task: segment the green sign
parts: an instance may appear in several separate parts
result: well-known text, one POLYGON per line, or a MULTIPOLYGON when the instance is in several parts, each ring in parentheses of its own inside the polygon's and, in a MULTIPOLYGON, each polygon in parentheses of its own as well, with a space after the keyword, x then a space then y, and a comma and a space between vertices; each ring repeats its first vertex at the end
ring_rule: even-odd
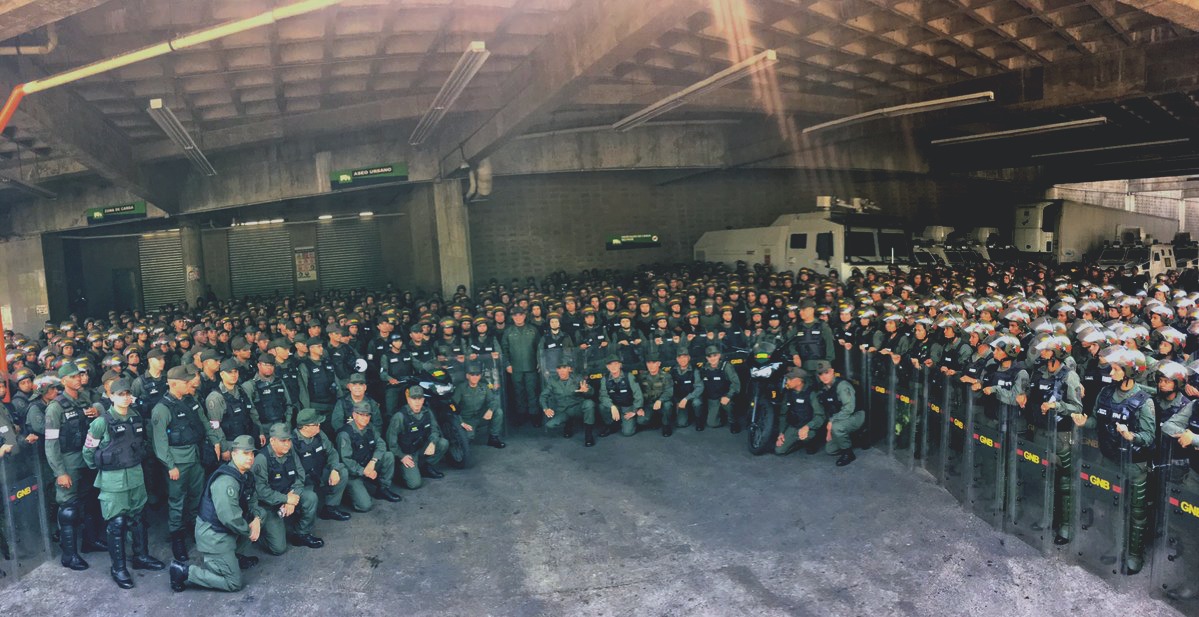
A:
POLYGON ((393 163, 364 168, 345 170, 338 170, 331 173, 331 188, 335 190, 359 187, 408 180, 408 167, 406 163, 393 163))
POLYGON ((147 205, 145 201, 139 201, 125 204, 104 207, 87 209, 85 213, 87 224, 91 225, 137 218, 145 218, 147 214, 147 205))
POLYGON ((659 247, 661 246, 660 237, 656 234, 635 234, 631 235, 609 236, 606 242, 606 250, 620 250, 659 247))

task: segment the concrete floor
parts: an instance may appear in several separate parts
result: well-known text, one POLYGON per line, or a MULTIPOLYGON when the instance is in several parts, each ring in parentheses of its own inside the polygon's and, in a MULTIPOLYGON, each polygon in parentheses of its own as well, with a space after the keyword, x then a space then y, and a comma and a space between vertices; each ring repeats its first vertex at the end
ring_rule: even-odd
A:
MULTIPOLYGON (((475 465, 406 495, 402 504, 377 503, 375 510, 345 523, 318 521, 317 531, 328 543, 322 550, 293 549, 283 557, 262 556, 262 565, 247 573, 248 587, 238 595, 203 591, 169 592, 166 573, 134 572, 138 588, 123 592, 108 580, 106 555, 90 554, 91 570, 78 574, 48 563, 16 585, 0 590, 3 615, 169 614, 241 615, 308 614, 404 615, 1068 615, 1177 615, 1171 608, 1147 596, 1145 573, 1121 583, 1119 592, 1078 567, 1040 557, 1032 549, 967 514, 927 477, 911 475, 878 450, 865 451, 853 465, 837 469, 825 454, 751 457, 746 451, 744 434, 733 437, 724 429, 698 433, 686 428, 667 440, 654 432, 602 439, 595 448, 583 449, 580 434, 572 440, 526 428, 509 437, 505 451, 481 448, 475 465)), ((159 542, 154 554, 165 559, 170 550, 159 542)))

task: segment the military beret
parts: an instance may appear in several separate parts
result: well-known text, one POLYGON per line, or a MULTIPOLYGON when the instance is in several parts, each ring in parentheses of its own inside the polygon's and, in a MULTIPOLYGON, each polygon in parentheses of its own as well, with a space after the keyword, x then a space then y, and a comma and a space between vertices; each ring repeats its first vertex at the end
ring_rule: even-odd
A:
POLYGON ((253 451, 256 449, 254 440, 248 435, 240 435, 233 440, 230 447, 230 451, 253 451))
POLYGON ((227 359, 222 361, 218 369, 223 372, 235 372, 239 370, 239 364, 236 360, 232 359, 227 359))
POLYGON ((351 375, 348 380, 348 384, 366 384, 367 382, 365 374, 359 372, 351 375))
POLYGON ((282 423, 274 423, 269 430, 269 437, 273 439, 286 440, 291 440, 291 434, 286 424, 282 423))
POLYGON ((299 411, 297 414, 296 422, 297 426, 318 425, 322 422, 322 416, 317 410, 310 408, 306 408, 299 411))

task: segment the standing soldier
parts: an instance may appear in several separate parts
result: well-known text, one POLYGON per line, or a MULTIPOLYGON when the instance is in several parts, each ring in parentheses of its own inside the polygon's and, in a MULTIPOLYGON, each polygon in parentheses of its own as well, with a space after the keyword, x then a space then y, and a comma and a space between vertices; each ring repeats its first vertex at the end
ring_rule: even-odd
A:
POLYGON ((301 388, 299 368, 297 362, 291 356, 291 348, 286 338, 278 338, 271 341, 266 350, 275 358, 275 373, 286 387, 291 400, 295 405, 299 405, 301 388))
POLYGON ((142 463, 149 453, 148 423, 133 407, 132 383, 127 379, 119 379, 110 387, 113 406, 94 419, 89 427, 82 454, 84 461, 90 468, 98 470, 96 482, 102 516, 107 522, 107 542, 112 564, 110 574, 120 588, 129 589, 135 585, 126 565, 125 540, 127 531, 132 538, 133 556, 129 564, 135 569, 155 571, 165 569, 166 565, 148 554, 148 533, 143 514, 147 499, 142 463))
POLYGON ((789 352, 793 365, 811 372, 815 370, 816 362, 820 360, 825 360, 831 363, 834 358, 834 341, 832 331, 826 322, 816 319, 816 303, 810 299, 805 299, 800 302, 799 316, 801 321, 795 325, 796 333, 789 352))
POLYGON ((246 393, 239 387, 238 382, 240 374, 237 360, 227 359, 220 364, 220 385, 208 395, 205 404, 208 420, 213 429, 222 431, 227 442, 241 435, 249 435, 261 446, 266 444, 265 434, 260 424, 258 414, 246 393))
POLYGON ((567 357, 563 355, 559 360, 557 370, 557 379, 548 382, 540 397, 540 405, 547 420, 545 427, 550 428, 563 427, 563 437, 570 439, 573 435, 572 422, 581 416, 585 429, 585 447, 592 447, 595 442, 593 430, 596 418, 596 404, 591 394, 587 379, 571 375, 572 368, 567 357))
POLYGON ((314 337, 307 340, 308 355, 300 361, 299 373, 300 389, 299 403, 302 407, 315 409, 324 416, 323 428, 328 427, 330 413, 338 398, 339 388, 334 368, 323 352, 323 340, 314 337))
POLYGON ((311 487, 320 502, 317 516, 323 520, 348 521, 351 515, 340 509, 347 484, 348 475, 337 450, 330 439, 320 429, 320 414, 313 409, 302 409, 297 414, 296 427, 293 433, 293 445, 305 472, 306 485, 311 487))
POLYGON ((861 428, 865 420, 865 412, 856 408, 856 394, 851 383, 835 374, 830 362, 826 360, 818 360, 815 369, 820 385, 816 393, 816 397, 820 408, 828 419, 827 443, 825 449, 828 454, 839 455, 835 465, 844 466, 856 460, 852 445, 851 434, 861 428))
POLYGON ((352 411, 352 421, 345 424, 337 433, 338 452, 348 473, 347 488, 355 511, 368 512, 374 504, 365 482, 370 481, 376 484, 378 497, 390 502, 400 502, 402 498, 390 489, 395 469, 395 458, 378 434, 372 422, 373 418, 370 407, 357 404, 352 411))
POLYGON ((514 389, 512 419, 518 425, 528 419, 536 427, 541 425, 541 415, 536 409, 538 398, 538 385, 541 379, 538 370, 537 362, 538 332, 536 328, 526 323, 526 314, 524 309, 518 306, 512 310, 512 324, 505 329, 501 342, 503 357, 508 361, 507 372, 511 377, 514 389))
POLYGON ((433 466, 442 458, 449 445, 447 440, 442 437, 439 426, 431 411, 426 408, 423 387, 413 385, 408 391, 406 396, 407 404, 393 418, 387 433, 386 445, 398 456, 403 483, 410 489, 416 490, 422 486, 422 478, 439 479, 445 475, 433 466))
POLYGON ((168 505, 169 509, 168 526, 174 560, 187 562, 188 556, 186 545, 187 523, 194 520, 204 486, 204 465, 215 466, 221 457, 221 437, 206 420, 203 410, 192 395, 198 385, 199 376, 186 366, 176 366, 167 372, 168 392, 152 410, 151 418, 154 452, 167 472, 168 505))
POLYGON ((673 382, 671 375, 662 371, 662 360, 658 355, 651 353, 645 357, 646 370, 641 373, 638 378, 639 384, 646 407, 644 418, 646 422, 661 421, 662 436, 668 436, 672 435, 673 419, 669 413, 673 405, 673 382))
POLYGON ((258 501, 267 515, 263 520, 259 541, 262 548, 272 555, 280 555, 287 551, 288 545, 303 546, 314 549, 323 547, 324 541, 311 534, 316 515, 318 500, 314 491, 308 488, 303 465, 292 448, 291 433, 287 425, 277 422, 269 428, 269 444, 256 455, 251 470, 254 477, 258 501))
POLYGON ((265 352, 257 358, 257 372, 253 378, 241 385, 242 390, 257 413, 261 425, 267 427, 280 422, 291 426, 295 407, 295 402, 284 383, 276 374, 276 364, 274 356, 265 352))
POLYGON ((407 353, 403 348, 404 339, 398 335, 390 341, 388 350, 381 357, 380 361, 379 376, 384 388, 384 424, 389 423, 390 419, 401 406, 405 390, 408 385, 408 379, 415 373, 407 353))
POLYGON ((63 391, 47 406, 45 414, 45 451, 47 460, 56 480, 60 545, 62 550, 61 565, 74 570, 87 570, 88 564, 78 555, 75 538, 83 527, 82 552, 105 551, 107 547, 100 538, 103 523, 94 485, 95 474, 85 464, 82 453, 89 422, 99 414, 99 410, 90 406, 85 408, 80 401, 80 372, 75 363, 63 363, 58 372, 63 391))
POLYGON ((239 591, 244 587, 241 571, 257 564, 259 558, 243 555, 260 536, 262 524, 266 514, 257 502, 254 477, 250 473, 254 460, 255 442, 247 434, 234 439, 230 447, 230 461, 218 467, 209 479, 200 501, 195 535, 197 548, 203 557, 202 565, 189 565, 185 560, 175 560, 170 567, 170 586, 173 591, 183 591, 188 584, 223 591, 239 591))
MULTIPOLYGON (((599 393, 600 400, 599 407, 605 414, 609 414, 613 422, 619 422, 623 436, 633 436, 639 424, 644 424, 648 421, 643 406, 643 397, 642 392, 636 380, 631 378, 627 372, 623 371, 621 359, 616 356, 610 356, 606 363, 608 374, 602 378, 599 393)), ((603 430, 601 436, 608 434, 607 428, 603 430)), ((605 424, 609 423, 605 417, 605 424)))
POLYGON ((720 346, 710 345, 705 348, 706 362, 699 370, 703 385, 703 394, 706 407, 706 420, 702 411, 696 409, 696 431, 703 431, 706 425, 717 429, 720 425, 722 411, 732 423, 737 421, 732 408, 732 400, 740 390, 740 381, 734 368, 730 364, 722 362, 720 346))
POLYGON ((468 438, 476 442, 483 442, 492 447, 499 449, 507 447, 500 437, 503 427, 503 413, 497 390, 492 385, 483 381, 481 364, 476 360, 470 360, 465 363, 466 383, 455 389, 453 396, 462 422, 471 427, 467 430, 468 438))

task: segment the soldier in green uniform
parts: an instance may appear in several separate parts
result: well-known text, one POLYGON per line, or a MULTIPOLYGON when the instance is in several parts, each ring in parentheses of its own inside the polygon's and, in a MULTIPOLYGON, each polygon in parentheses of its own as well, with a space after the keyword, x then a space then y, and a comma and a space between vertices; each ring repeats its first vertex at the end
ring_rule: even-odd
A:
POLYGON ((226 441, 231 441, 242 434, 250 436, 261 446, 266 444, 266 435, 260 424, 258 412, 243 389, 239 386, 240 366, 235 359, 226 359, 220 363, 219 385, 208 394, 204 402, 209 423, 214 430, 222 431, 226 441))
POLYGON ((340 510, 347 484, 348 473, 334 444, 320 429, 321 416, 315 409, 302 409, 297 414, 297 425, 293 433, 293 445, 305 472, 306 485, 312 489, 320 502, 317 515, 324 520, 346 521, 350 519, 350 514, 340 510))
POLYGON ((81 455, 88 467, 98 470, 95 484, 98 489, 102 516, 107 522, 107 543, 112 564, 110 573, 117 585, 124 589, 132 588, 135 584, 126 566, 125 540, 127 531, 132 539, 133 558, 128 562, 134 569, 162 571, 166 564, 148 555, 148 534, 143 511, 148 500, 142 464, 149 453, 149 424, 133 407, 132 382, 122 377, 110 387, 112 406, 91 422, 81 455))
POLYGON ((334 405, 330 415, 330 424, 335 432, 350 420, 351 410, 355 405, 363 404, 369 407, 375 425, 382 431, 387 419, 381 411, 380 407, 376 401, 367 397, 368 382, 364 373, 355 373, 349 376, 346 386, 348 394, 340 397, 334 405))
POLYGON ((192 395, 198 386, 199 376, 190 367, 176 366, 167 372, 168 391, 150 413, 154 451, 167 473, 168 503, 168 526, 174 559, 187 562, 188 556, 186 545, 187 523, 194 520, 204 486, 204 463, 214 464, 221 459, 222 439, 206 420, 200 405, 192 395))
POLYGON ((195 534, 197 548, 203 557, 202 565, 189 565, 187 561, 175 560, 170 567, 170 586, 173 591, 183 591, 188 584, 223 591, 240 591, 244 585, 241 571, 257 564, 257 557, 243 555, 260 536, 263 520, 267 515, 258 503, 254 478, 250 471, 254 461, 255 441, 245 434, 233 440, 229 448, 231 460, 217 468, 208 481, 200 501, 195 534))
POLYGON ((58 518, 62 566, 75 570, 84 570, 89 566, 78 554, 76 538, 83 527, 82 552, 104 551, 108 548, 100 538, 103 522, 94 485, 95 475, 85 464, 82 453, 85 438, 91 419, 99 415, 99 410, 89 405, 85 407, 82 403, 80 373, 75 363, 64 363, 57 373, 64 390, 45 409, 45 453, 57 486, 56 497, 59 508, 58 518))
POLYGON ((316 515, 318 500, 314 491, 307 486, 304 468, 292 446, 291 433, 284 423, 276 423, 269 428, 269 444, 256 455, 251 470, 254 477, 258 501, 262 508, 267 514, 263 520, 261 533, 258 543, 267 552, 273 555, 280 555, 287 551, 288 545, 321 548, 324 544, 323 540, 311 534, 316 515))
POLYGON ((434 467, 444 455, 450 444, 442 435, 432 411, 427 408, 423 388, 413 385, 406 394, 407 405, 399 410, 393 418, 387 433, 386 446, 398 457, 399 469, 404 485, 413 490, 422 487, 422 478, 439 479, 445 475, 434 467))
POLYGON ((810 299, 805 299, 800 302, 799 309, 800 323, 795 324, 795 336, 788 352, 793 364, 811 372, 815 371, 816 362, 823 360, 831 363, 834 358, 834 339, 831 329, 826 322, 816 319, 816 303, 810 299))
POLYGON ((807 370, 792 366, 785 375, 780 414, 782 428, 776 440, 775 451, 777 455, 789 454, 802 446, 808 447, 810 453, 814 453, 819 447, 820 433, 827 421, 825 414, 813 390, 809 387, 807 370))
POLYGON ((706 419, 699 409, 695 410, 696 430, 701 432, 707 425, 715 428, 719 426, 722 411, 733 422, 732 401, 740 390, 740 380, 733 366, 723 361, 720 348, 716 345, 708 345, 705 350, 706 362, 698 368, 703 385, 703 395, 706 408, 706 419))
POLYGON ((595 442, 593 430, 596 419, 596 405, 587 379, 573 375, 569 358, 564 353, 560 358, 556 369, 558 379, 548 381, 540 397, 540 405, 547 420, 545 427, 550 428, 563 427, 563 437, 570 439, 573 435, 572 423, 581 417, 585 430, 585 447, 593 446, 595 442))
POLYGON ((281 421, 291 427, 296 407, 296 403, 281 377, 276 374, 276 358, 268 353, 261 353, 257 361, 257 373, 240 386, 256 411, 260 422, 265 428, 281 421))
POLYGON ((851 441, 851 434, 861 428, 865 420, 865 412, 857 408, 856 395, 853 385, 843 378, 837 376, 828 360, 820 360, 815 363, 815 369, 820 385, 815 394, 818 404, 825 415, 829 418, 825 449, 828 454, 839 455, 836 466, 845 466, 856 460, 851 441))
POLYGON ((466 383, 454 390, 453 398, 463 423, 471 428, 466 429, 468 438, 477 443, 481 442, 498 449, 506 447, 500 436, 502 432, 504 415, 496 386, 485 382, 482 378, 482 365, 477 361, 473 360, 465 362, 466 383))
POLYGON ((519 306, 511 311, 513 323, 504 330, 501 340, 501 346, 504 358, 508 364, 506 371, 510 375, 514 389, 512 419, 518 425, 528 418, 534 426, 541 426, 541 414, 537 413, 538 389, 540 378, 538 371, 537 354, 539 334, 537 328, 526 323, 525 310, 519 306))
POLYGON ((653 422, 661 422, 661 428, 663 436, 670 436, 673 428, 673 418, 668 412, 672 409, 673 399, 673 380, 670 375, 662 370, 662 358, 651 352, 644 358, 646 369, 638 375, 638 380, 645 404, 644 415, 637 417, 637 426, 653 422))
POLYGON ((390 489, 395 469, 395 459, 373 424, 373 418, 370 408, 365 405, 357 405, 352 410, 352 421, 345 424, 337 433, 338 452, 348 473, 346 489, 350 496, 354 511, 368 512, 374 504, 367 487, 368 481, 375 485, 379 497, 390 502, 399 502, 403 498, 390 489))
POLYGON ((635 435, 637 425, 648 421, 643 407, 644 401, 641 389, 636 380, 623 370, 620 358, 612 355, 606 362, 608 373, 602 378, 599 390, 599 406, 605 415, 604 421, 607 425, 609 414, 613 423, 619 422, 623 436, 635 435))

